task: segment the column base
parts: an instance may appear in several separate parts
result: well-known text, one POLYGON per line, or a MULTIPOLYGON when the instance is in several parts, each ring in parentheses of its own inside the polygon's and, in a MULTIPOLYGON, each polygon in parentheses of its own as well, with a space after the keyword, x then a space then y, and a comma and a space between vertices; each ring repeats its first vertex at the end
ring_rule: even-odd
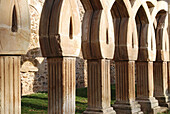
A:
POLYGON ((159 103, 159 106, 164 107, 170 107, 170 96, 169 95, 167 96, 158 96, 154 97, 158 100, 159 103))
POLYGON ((162 107, 158 106, 158 100, 155 99, 155 97, 150 97, 152 98, 148 98, 144 99, 146 98, 143 99, 141 98, 137 100, 141 106, 141 108, 144 113, 151 114, 155 114, 159 113, 164 112, 167 110, 167 107, 162 107))
POLYGON ((113 107, 117 114, 143 114, 142 110, 141 112, 141 108, 140 103, 139 105, 137 101, 134 101, 130 103, 119 102, 115 102, 113 106, 113 107))
POLYGON ((93 108, 87 108, 86 111, 83 112, 83 114, 116 114, 116 113, 111 106, 110 108, 102 109, 95 108, 97 109, 93 108))

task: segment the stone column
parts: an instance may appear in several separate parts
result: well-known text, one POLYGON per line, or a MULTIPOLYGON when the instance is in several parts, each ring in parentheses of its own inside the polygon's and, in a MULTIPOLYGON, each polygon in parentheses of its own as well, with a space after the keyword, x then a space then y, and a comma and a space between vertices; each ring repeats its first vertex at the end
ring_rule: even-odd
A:
POLYGON ((110 60, 104 59, 100 59, 96 60, 89 60, 87 61, 88 67, 88 107, 84 113, 85 114, 91 114, 95 113, 102 114, 111 114, 115 113, 115 112, 111 106, 110 108, 111 98, 110 94, 111 96, 110 79, 110 60))
POLYGON ((21 87, 20 70, 20 56, 0 56, 0 94, 0 113, 3 114, 21 114, 21 87))
POLYGON ((114 2, 114 0, 92 0, 94 1, 88 0, 81 0, 82 3, 86 11, 84 17, 83 24, 82 49, 84 58, 87 59, 88 69, 88 107, 84 113, 87 114, 92 114, 96 113, 103 114, 114 114, 115 112, 111 106, 111 102, 110 73, 110 59, 113 59, 114 55, 114 50, 115 46, 114 41, 114 36, 113 23, 110 10, 114 2))
POLYGON ((141 111, 141 107, 138 103, 135 98, 135 61, 137 60, 138 52, 138 40, 136 22, 135 24, 135 19, 133 18, 135 13, 131 12, 133 10, 131 6, 127 6, 126 4, 132 4, 128 1, 116 0, 111 10, 114 22, 115 32, 116 42, 115 40, 116 45, 115 54, 114 61, 115 59, 116 77, 116 101, 113 105, 114 110, 119 114, 135 114, 142 113, 141 111))
POLYGON ((168 93, 168 76, 167 72, 168 74, 167 67, 167 62, 163 62, 159 61, 161 62, 154 62, 154 71, 153 69, 154 74, 153 72, 154 78, 154 95, 158 101, 160 106, 167 107, 169 107, 170 101, 169 101, 170 99, 168 93))
POLYGON ((113 106, 115 110, 118 114, 129 114, 142 113, 140 107, 141 107, 135 99, 135 61, 117 61, 115 62, 116 70, 116 101, 113 106))
POLYGON ((77 0, 72 0, 70 3, 69 0, 65 0, 63 3, 63 0, 47 0, 44 4, 44 6, 42 12, 40 24, 40 40, 41 48, 43 56, 47 57, 48 63, 49 80, 48 91, 49 96, 48 97, 48 113, 51 114, 74 114, 75 112, 75 89, 76 85, 75 80, 75 70, 76 64, 75 66, 76 59, 79 55, 81 47, 81 26, 78 7, 77 0))
POLYGON ((2 14, 0 18, 0 70, 0 114, 21 114, 21 86, 20 69, 20 65, 21 57, 20 56, 27 53, 28 45, 29 47, 30 33, 30 18, 28 5, 27 1, 22 0, 18 1, 12 2, 9 0, 1 0, 0 14, 2 14))
POLYGON ((75 112, 75 86, 76 88, 75 81, 75 64, 76 58, 68 57, 65 57, 61 58, 48 58, 48 70, 49 74, 48 83, 48 95, 49 99, 48 104, 48 112, 51 114, 59 113, 66 114, 74 114, 75 112))
POLYGON ((137 85, 137 99, 138 101, 141 105, 142 111, 145 113, 152 113, 156 114, 157 113, 161 113, 162 111, 166 111, 167 107, 160 107, 157 99, 155 99, 154 94, 154 87, 156 83, 155 81, 153 80, 157 78, 159 74, 156 74, 161 67, 156 63, 159 61, 164 61, 166 57, 169 58, 169 54, 167 57, 167 50, 169 47, 169 42, 166 35, 167 33, 164 34, 163 32, 167 25, 162 24, 164 18, 164 21, 166 16, 161 12, 159 11, 163 10, 165 6, 167 9, 166 2, 163 6, 162 2, 158 2, 156 6, 155 7, 154 15, 150 16, 151 15, 147 15, 149 7, 140 7, 137 12, 136 18, 137 28, 138 26, 139 42, 139 50, 138 59, 136 63, 136 67, 137 85))
POLYGON ((158 105, 158 99, 157 101, 153 95, 154 88, 153 73, 153 62, 149 62, 137 61, 136 64, 136 68, 137 84, 137 99, 138 101, 141 105, 142 111, 145 113, 153 113, 155 114, 159 112, 160 107, 158 105))
MULTIPOLYGON (((168 90, 168 79, 167 72, 168 74, 167 67, 167 61, 169 61, 169 44, 168 27, 168 17, 167 12, 162 13, 162 12, 159 11, 156 16, 156 31, 155 29, 156 35, 156 43, 157 53, 156 60, 153 65, 154 65, 153 71, 154 77, 154 95, 158 101, 160 106, 168 107, 170 103, 169 99, 168 90)), ((168 4, 164 6, 168 8, 168 4)), ((168 9, 167 10, 168 12, 168 9)))

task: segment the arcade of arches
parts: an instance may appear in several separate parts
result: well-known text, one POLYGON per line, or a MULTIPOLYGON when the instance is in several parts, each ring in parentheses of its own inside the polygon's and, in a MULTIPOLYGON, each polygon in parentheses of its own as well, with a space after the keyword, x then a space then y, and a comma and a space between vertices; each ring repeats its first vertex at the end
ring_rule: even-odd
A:
POLYGON ((145 113, 154 114, 164 112, 170 108, 170 47, 169 32, 170 22, 169 13, 170 4, 168 0, 44 0, 0 0, 0 10, 1 14, 0 19, 0 114, 21 114, 21 75, 24 76, 24 73, 37 71, 42 72, 38 75, 48 74, 48 78, 41 79, 48 81, 48 85, 43 83, 42 86, 48 88, 48 114, 74 114, 75 112, 76 66, 76 58, 82 53, 83 59, 86 60, 87 67, 88 103, 88 107, 83 114, 141 114, 145 113), (116 99, 115 103, 111 106, 111 101, 110 76, 113 75, 110 71, 111 60, 115 62, 115 73, 116 99), (32 58, 36 58, 37 61, 30 59, 29 55, 38 51, 39 56, 47 57, 45 58, 39 57, 37 58, 33 54, 32 58), (79 7, 80 1, 84 10, 84 16, 79 7), (32 64, 31 71, 26 70, 29 64, 32 64), (39 32, 39 40, 35 39, 39 32), (137 94, 135 96, 135 90, 137 90, 137 94), (34 66, 39 65, 38 69, 34 66), (36 4, 38 1, 41 5, 36 4), (42 5, 44 1, 43 10, 42 5), (30 45, 30 38, 32 43, 30 45), (47 66, 40 66, 42 64, 47 66))

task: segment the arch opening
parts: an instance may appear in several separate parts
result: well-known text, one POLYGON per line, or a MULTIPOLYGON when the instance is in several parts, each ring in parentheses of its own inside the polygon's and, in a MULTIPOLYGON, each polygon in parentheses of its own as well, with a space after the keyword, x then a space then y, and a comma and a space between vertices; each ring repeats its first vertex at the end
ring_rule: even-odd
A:
POLYGON ((155 24, 154 22, 155 29, 156 43, 157 54, 156 59, 162 58, 160 57, 161 55, 160 50, 165 51, 167 51, 168 48, 166 42, 162 41, 167 39, 162 38, 165 37, 166 37, 164 33, 165 30, 168 30, 166 29, 165 28, 165 22, 166 20, 167 12, 163 10, 162 10, 158 12, 155 18, 155 24))
POLYGON ((126 36, 128 34, 121 34, 122 29, 124 32, 127 31, 128 26, 129 16, 127 9, 127 7, 125 5, 123 0, 116 0, 111 9, 111 12, 113 19, 114 28, 115 32, 114 30, 115 36, 115 40, 116 46, 121 45, 119 44, 124 42, 120 42, 121 38, 125 38, 125 41, 127 41, 126 36))
MULTIPOLYGON (((142 47, 147 48, 148 44, 147 43, 147 39, 148 31, 149 21, 147 17, 146 13, 143 7, 144 6, 140 6, 140 8, 139 8, 135 18, 136 22, 137 31, 138 39, 138 43, 139 41, 138 45, 139 49, 138 57, 139 59, 140 55, 142 55, 140 50, 141 48, 142 47)), ((153 45, 153 43, 151 40, 151 45, 153 45)), ((150 47, 153 48, 153 46, 150 47)))
POLYGON ((70 17, 70 21, 69 30, 69 35, 70 39, 73 39, 73 24, 72 17, 70 17))
POLYGON ((18 31, 18 27, 17 16, 16 8, 15 5, 13 9, 12 20, 12 24, 11 31, 13 32, 17 32, 18 31))

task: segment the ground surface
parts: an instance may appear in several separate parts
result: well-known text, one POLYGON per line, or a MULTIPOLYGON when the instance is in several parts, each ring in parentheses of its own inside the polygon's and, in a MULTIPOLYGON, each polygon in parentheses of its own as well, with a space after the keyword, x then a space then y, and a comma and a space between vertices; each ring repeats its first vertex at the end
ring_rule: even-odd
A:
MULTIPOLYGON (((48 106, 48 94, 46 93, 38 93, 36 94, 29 95, 27 96, 23 96, 22 99, 22 104, 21 102, 22 108, 22 114, 47 114, 48 106)), ((87 106, 87 88, 81 88, 76 90, 76 114, 81 114, 86 110, 87 106)), ((112 88, 112 103, 114 102, 115 96, 115 88, 114 86, 110 87, 112 88)))

